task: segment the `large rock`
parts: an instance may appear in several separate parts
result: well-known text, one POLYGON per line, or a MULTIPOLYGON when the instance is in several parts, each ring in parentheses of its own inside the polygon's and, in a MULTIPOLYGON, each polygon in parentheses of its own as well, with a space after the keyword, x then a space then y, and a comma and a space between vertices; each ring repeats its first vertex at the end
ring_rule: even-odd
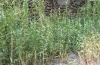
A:
POLYGON ((46 0, 43 2, 47 3, 44 5, 46 14, 49 14, 51 12, 59 13, 58 12, 60 8, 60 12, 64 12, 65 9, 66 11, 66 6, 70 9, 71 9, 72 14, 73 13, 76 13, 79 8, 83 6, 84 6, 86 0, 46 0), (45 2, 45 1, 46 1, 47 2, 45 2))
POLYGON ((58 5, 69 5, 70 4, 70 0, 57 0, 58 5))

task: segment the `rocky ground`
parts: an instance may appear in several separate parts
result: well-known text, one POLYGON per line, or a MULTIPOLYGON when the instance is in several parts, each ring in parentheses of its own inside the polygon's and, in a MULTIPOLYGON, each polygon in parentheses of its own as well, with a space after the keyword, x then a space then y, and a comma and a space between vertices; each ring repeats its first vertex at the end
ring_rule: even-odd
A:
POLYGON ((75 53, 71 52, 67 54, 69 55, 67 57, 62 59, 58 58, 59 57, 53 58, 55 59, 51 62, 46 63, 45 65, 100 65, 100 61, 97 62, 97 61, 90 63, 86 63, 85 60, 84 60, 77 54, 73 54, 75 53))

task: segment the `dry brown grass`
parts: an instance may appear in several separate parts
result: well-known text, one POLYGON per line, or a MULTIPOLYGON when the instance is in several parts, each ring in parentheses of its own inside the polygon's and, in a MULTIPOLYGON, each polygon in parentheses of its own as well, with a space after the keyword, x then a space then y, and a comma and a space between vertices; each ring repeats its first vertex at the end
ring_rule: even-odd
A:
POLYGON ((98 33, 96 33, 92 32, 91 35, 87 36, 83 39, 83 44, 82 42, 83 48, 81 52, 81 56, 79 52, 80 61, 82 65, 98 65, 99 62, 100 64, 100 34, 98 33), (84 59, 84 60, 83 61, 83 59, 84 59))

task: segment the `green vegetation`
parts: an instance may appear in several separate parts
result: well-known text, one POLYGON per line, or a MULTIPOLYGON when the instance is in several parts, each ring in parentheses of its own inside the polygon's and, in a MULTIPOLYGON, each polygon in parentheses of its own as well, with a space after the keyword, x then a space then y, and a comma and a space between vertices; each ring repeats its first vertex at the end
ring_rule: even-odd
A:
MULTIPOLYGON (((37 19, 33 19, 32 21, 28 20, 28 16, 29 14, 28 12, 27 1, 25 1, 22 8, 16 5, 12 7, 10 7, 4 10, 2 6, 2 3, 0 3, 0 65, 15 65, 22 64, 20 65, 36 64, 40 64, 53 59, 56 56, 62 57, 66 56, 67 52, 70 51, 76 52, 78 51, 85 50, 86 52, 83 53, 87 53, 87 48, 82 44, 85 41, 90 40, 89 37, 90 37, 92 32, 98 33, 100 36, 100 3, 96 3, 92 9, 93 11, 93 13, 92 13, 90 4, 86 5, 86 7, 83 7, 82 10, 84 15, 82 15, 70 18, 70 16, 66 15, 67 14, 63 15, 56 16, 58 15, 45 16, 43 12, 43 8, 41 7, 38 8, 39 14, 39 18, 37 19)), ((97 45, 100 47, 100 41, 98 38, 92 39, 95 40, 99 41, 97 45)), ((100 49, 100 48, 97 48, 95 49, 100 49)), ((100 50, 98 51, 99 53, 100 51, 100 50)), ((6 7, 5 5, 4 7, 6 7)), ((93 35, 94 37, 94 34, 93 35)))

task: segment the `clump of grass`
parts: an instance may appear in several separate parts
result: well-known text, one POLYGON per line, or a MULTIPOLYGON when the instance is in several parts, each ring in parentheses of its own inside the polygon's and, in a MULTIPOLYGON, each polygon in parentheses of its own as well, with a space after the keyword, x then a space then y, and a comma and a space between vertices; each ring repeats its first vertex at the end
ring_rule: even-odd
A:
POLYGON ((23 4, 23 7, 21 8, 18 6, 17 5, 12 7, 5 10, 2 9, 4 8, 0 8, 0 13, 1 11, 3 16, 0 16, 1 17, 0 22, 0 59, 1 65, 15 65, 22 64, 20 65, 37 64, 43 64, 47 61, 51 60, 52 59, 56 56, 63 57, 67 52, 71 50, 72 51, 77 51, 81 50, 81 43, 83 38, 82 38, 83 36, 88 34, 93 30, 100 32, 99 31, 99 18, 94 18, 91 20, 92 17, 87 15, 85 16, 87 17, 77 17, 73 19, 71 19, 65 14, 64 16, 60 15, 59 16, 55 15, 47 16, 44 15, 43 9, 41 5, 43 4, 41 2, 41 4, 38 11, 39 11, 39 18, 31 20, 28 19, 29 14, 28 11, 27 2, 26 0, 23 4), (38 23, 37 21, 38 19, 38 23))

